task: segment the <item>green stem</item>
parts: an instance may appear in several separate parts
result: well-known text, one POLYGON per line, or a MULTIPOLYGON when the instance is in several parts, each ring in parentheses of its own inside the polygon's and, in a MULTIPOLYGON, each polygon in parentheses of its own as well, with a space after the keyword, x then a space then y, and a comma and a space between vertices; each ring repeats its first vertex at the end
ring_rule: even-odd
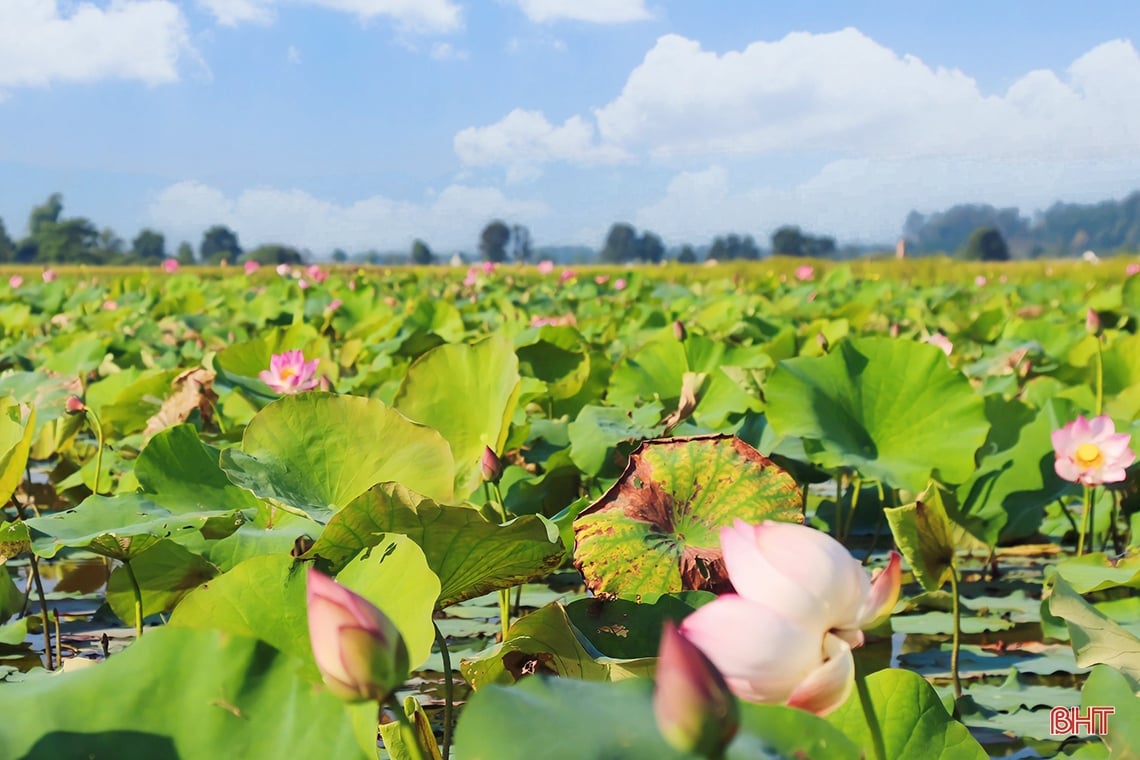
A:
POLYGON ((1073 516, 1071 511, 1063 499, 1057 499, 1057 502, 1061 508, 1064 515, 1069 521, 1074 533, 1079 533, 1079 527, 1073 516))
MULTIPOLYGON (((510 588, 499 589, 499 602, 501 621, 501 641, 506 642, 511 619, 510 588)), ((491 481, 488 493, 489 498, 493 492, 492 506, 497 508, 502 524, 508 522, 508 516, 499 485, 491 481)), ((485 487, 489 484, 485 483, 485 487)))
POLYGON ((436 642, 440 650, 444 669, 444 683, 445 695, 443 725, 443 744, 442 748, 443 760, 449 760, 452 731, 454 704, 454 681, 449 652, 445 638, 437 624, 433 622, 436 642))
POLYGON ((132 566, 130 560, 122 560, 133 590, 135 611, 135 621, 136 637, 141 637, 143 634, 143 607, 141 589, 132 566))
POLYGON ((852 526, 859 499, 862 484, 862 480, 859 475, 855 475, 852 482, 851 493, 852 492, 850 509, 847 515, 844 526, 843 535, 843 541, 849 538, 852 526))
POLYGON ((388 696, 387 705, 395 714, 405 738, 405 744, 411 756, 411 760, 425 760, 422 747, 420 746, 418 733, 408 718, 401 702, 394 693, 388 696))
POLYGON ((48 609, 41 577, 38 568, 38 558, 32 554, 30 560, 33 582, 35 586, 41 610, 41 618, 45 650, 46 669, 50 671, 54 669, 54 663, 50 631, 50 626, 48 622, 48 609))
POLYGON ((956 699, 962 697, 962 690, 959 671, 960 639, 961 627, 961 605, 957 564, 952 561, 950 567, 950 579, 952 594, 952 607, 953 625, 951 659, 951 677, 953 689, 956 699))
POLYGON ((90 416, 89 422, 89 426, 93 428, 97 443, 96 466, 96 470, 93 487, 93 491, 97 496, 100 492, 99 488, 102 465, 104 442, 104 437, 100 419, 96 413, 88 407, 84 412, 90 416))
POLYGON ((1095 400, 1095 416, 1101 416, 1103 409, 1103 368, 1102 345, 1099 335, 1095 337, 1097 349, 1096 356, 1096 360, 1095 389, 1096 393, 1095 400))
POLYGON ((1092 497, 1093 493, 1093 487, 1086 484, 1084 487, 1084 507, 1078 535, 1077 557, 1083 556, 1085 545, 1086 536, 1089 530, 1093 507, 1092 497))
POLYGON ((875 760, 887 760, 885 745, 880 725, 877 719, 866 682, 863 668, 860 664, 858 656, 855 660, 855 680, 857 691, 870 736, 875 760))

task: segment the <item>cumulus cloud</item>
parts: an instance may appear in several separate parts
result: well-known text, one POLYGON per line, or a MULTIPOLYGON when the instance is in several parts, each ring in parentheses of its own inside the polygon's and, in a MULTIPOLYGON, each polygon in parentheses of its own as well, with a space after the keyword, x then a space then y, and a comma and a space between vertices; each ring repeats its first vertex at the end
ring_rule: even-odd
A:
POLYGON ((456 134, 453 141, 454 148, 460 159, 467 166, 506 165, 511 179, 535 178, 539 174, 538 165, 550 161, 563 161, 588 165, 619 163, 627 158, 626 152, 616 146, 597 144, 594 126, 579 116, 570 117, 560 127, 550 123, 542 112, 515 109, 497 123, 484 127, 469 127, 456 134))
POLYGON ((56 82, 90 82, 107 79, 136 80, 153 86, 179 80, 179 61, 197 55, 190 43, 186 20, 177 4, 168 0, 114 0, 105 8, 86 2, 73 7, 69 2, 62 10, 57 0, 3 0, 0 4, 0 88, 43 86, 56 82))
POLYGON ((602 24, 612 24, 646 20, 652 16, 644 4, 644 0, 517 0, 517 5, 530 20, 537 23, 550 23, 565 20, 579 21, 602 24))
POLYGON ((403 27, 415 31, 443 32, 454 31, 462 25, 461 8, 451 0, 198 0, 199 4, 212 14, 220 25, 233 26, 243 23, 268 23, 272 21, 275 8, 280 5, 309 5, 352 14, 365 21, 378 17, 388 17, 403 27))
POLYGON ((527 223, 548 213, 544 203, 508 198, 499 189, 453 184, 423 202, 416 203, 375 196, 341 205, 295 189, 261 188, 247 190, 233 197, 214 187, 191 180, 173 184, 159 193, 148 210, 153 224, 171 234, 193 240, 212 224, 225 224, 237 231, 245 248, 276 242, 307 248, 321 255, 337 247, 349 250, 406 250, 417 236, 426 239, 432 247, 443 250, 472 248, 483 225, 493 218, 505 218, 527 223))
POLYGON ((449 43, 445 42, 435 42, 430 49, 430 55, 434 60, 445 61, 458 61, 467 60, 470 54, 465 50, 456 48, 449 43))

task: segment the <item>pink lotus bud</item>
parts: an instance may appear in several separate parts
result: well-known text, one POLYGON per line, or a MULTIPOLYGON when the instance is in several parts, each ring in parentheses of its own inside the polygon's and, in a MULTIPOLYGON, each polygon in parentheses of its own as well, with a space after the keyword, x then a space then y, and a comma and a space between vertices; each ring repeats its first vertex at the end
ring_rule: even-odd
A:
POLYGON ((561 271, 559 278, 561 282, 565 282, 569 280, 574 279, 578 276, 575 270, 568 268, 561 271))
POLYGON ((48 268, 43 271, 41 276, 44 283, 49 283, 53 282, 57 279, 58 275, 54 269, 48 268))
POLYGON ((481 461, 481 471, 484 482, 496 483, 500 480, 503 470, 503 464, 501 460, 489 446, 485 446, 481 461))
POLYGON ((179 270, 179 263, 176 259, 168 258, 162 262, 161 267, 165 273, 172 274, 179 270))
POLYGON ((1086 313, 1085 328, 1088 333, 1095 336, 1100 334, 1102 325, 1099 315, 1094 309, 1089 308, 1086 313))
POLYGON ((324 682, 332 693, 347 701, 382 701, 408 678, 410 665, 408 653, 400 632, 386 615, 367 600, 310 567, 307 577, 306 599, 310 637, 313 655, 324 682))
POLYGON ((682 635, 671 621, 666 621, 659 648, 654 697, 654 712, 659 730, 668 743, 680 751, 706 757, 719 757, 739 729, 739 706, 724 678, 704 653, 682 635))
POLYGON ((1121 482, 1127 478, 1126 470, 1135 460, 1135 453, 1130 449, 1131 435, 1127 433, 1116 433, 1113 420, 1105 414, 1089 420, 1079 414, 1077 419, 1050 434, 1055 453, 1055 470, 1058 476, 1069 481, 1091 486, 1121 482))
POLYGON ((938 331, 927 336, 923 342, 933 345, 940 349, 949 357, 953 350, 953 343, 943 334, 938 331))
POLYGON ((683 322, 679 320, 675 320, 673 324, 673 331, 674 335, 678 341, 684 341, 687 337, 687 331, 683 322))
POLYGON ((246 275, 252 275, 260 269, 261 265, 257 260, 246 260, 243 264, 243 270, 246 275))
POLYGON ((80 414, 86 412, 87 408, 82 400, 78 396, 72 395, 67 398, 65 405, 65 409, 68 414, 80 414))
POLYGON ((17 274, 11 276, 9 280, 9 286, 14 289, 21 287, 23 283, 23 277, 17 274))
POLYGON ((332 313, 336 311, 343 305, 343 301, 338 298, 334 298, 324 310, 327 313, 332 313))
POLYGON ((614 281, 613 286, 615 290, 620 291, 625 290, 628 284, 624 278, 619 278, 614 281))

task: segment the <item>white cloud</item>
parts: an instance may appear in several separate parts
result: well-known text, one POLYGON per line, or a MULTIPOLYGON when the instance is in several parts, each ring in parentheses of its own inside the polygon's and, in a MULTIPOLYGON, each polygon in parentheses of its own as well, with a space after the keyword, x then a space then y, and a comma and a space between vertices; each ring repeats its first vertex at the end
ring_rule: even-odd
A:
POLYGON ((626 153, 617 147, 597 144, 594 126, 579 116, 570 117, 560 126, 552 125, 541 112, 515 109, 497 123, 484 127, 469 127, 456 134, 453 141, 454 148, 460 159, 467 166, 504 165, 508 167, 508 179, 531 179, 539 175, 538 165, 550 161, 565 161, 589 165, 612 164, 626 160, 626 153))
POLYGON ((467 50, 458 49, 447 42, 437 42, 432 45, 430 53, 431 58, 442 61, 458 61, 467 60, 469 56, 467 50))
POLYGON ((0 5, 0 88, 49 85, 54 82, 91 82, 106 79, 134 80, 154 85, 178 81, 180 60, 197 56, 190 43, 185 19, 178 5, 168 0, 112 0, 105 8, 86 2, 75 5, 68 3, 62 11, 57 0, 1 0, 0 5))
POLYGON ((413 31, 440 32, 454 31, 462 25, 461 8, 451 0, 198 0, 199 4, 213 14, 220 25, 232 26, 247 22, 260 23, 269 23, 273 18, 275 8, 280 5, 309 5, 354 15, 363 21, 378 17, 386 17, 395 21, 402 27, 413 31))
POLYGON ((526 224, 547 214, 546 206, 540 202, 508 198, 497 188, 452 185, 421 203, 392 200, 383 196, 374 196, 345 205, 323 200, 301 190, 262 188, 247 190, 234 197, 199 182, 187 181, 168 186, 156 198, 148 210, 153 223, 170 234, 197 241, 205 229, 214 224, 225 224, 237 231, 244 247, 250 248, 263 243, 285 243, 323 254, 337 247, 352 251, 371 249, 406 250, 417 236, 426 240, 432 247, 440 250, 473 249, 482 226, 493 218, 500 217, 526 224))
POLYGON ((302 64, 302 58, 299 50, 294 46, 290 45, 287 50, 287 61, 292 64, 297 65, 302 64))
POLYGON ((653 17, 644 4, 644 0, 516 0, 518 6, 531 21, 538 23, 549 23, 564 20, 579 21, 602 24, 612 24, 646 20, 653 17))

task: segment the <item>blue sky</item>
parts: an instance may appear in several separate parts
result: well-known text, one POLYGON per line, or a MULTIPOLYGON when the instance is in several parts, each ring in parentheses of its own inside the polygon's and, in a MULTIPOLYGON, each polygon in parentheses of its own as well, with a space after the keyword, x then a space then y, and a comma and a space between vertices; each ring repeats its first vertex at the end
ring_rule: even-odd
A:
POLYGON ((439 251, 472 250, 483 225, 493 217, 530 226, 535 244, 599 244, 612 221, 627 221, 660 233, 669 244, 708 242, 713 235, 736 230, 765 241, 777 224, 792 223, 848 241, 892 241, 909 209, 930 212, 962 201, 1017 205, 1028 213, 1057 201, 1096 201, 1140 188, 1140 3, 1106 0, 1095 5, 1053 2, 862 3, 719 0, 1 0, 0 5, 0 217, 13 235, 23 234, 29 209, 55 191, 64 193, 65 215, 85 215, 129 240, 144 225, 164 231, 171 248, 217 222, 232 226, 246 246, 283 241, 325 256, 332 248, 406 250, 417 236, 439 251))

